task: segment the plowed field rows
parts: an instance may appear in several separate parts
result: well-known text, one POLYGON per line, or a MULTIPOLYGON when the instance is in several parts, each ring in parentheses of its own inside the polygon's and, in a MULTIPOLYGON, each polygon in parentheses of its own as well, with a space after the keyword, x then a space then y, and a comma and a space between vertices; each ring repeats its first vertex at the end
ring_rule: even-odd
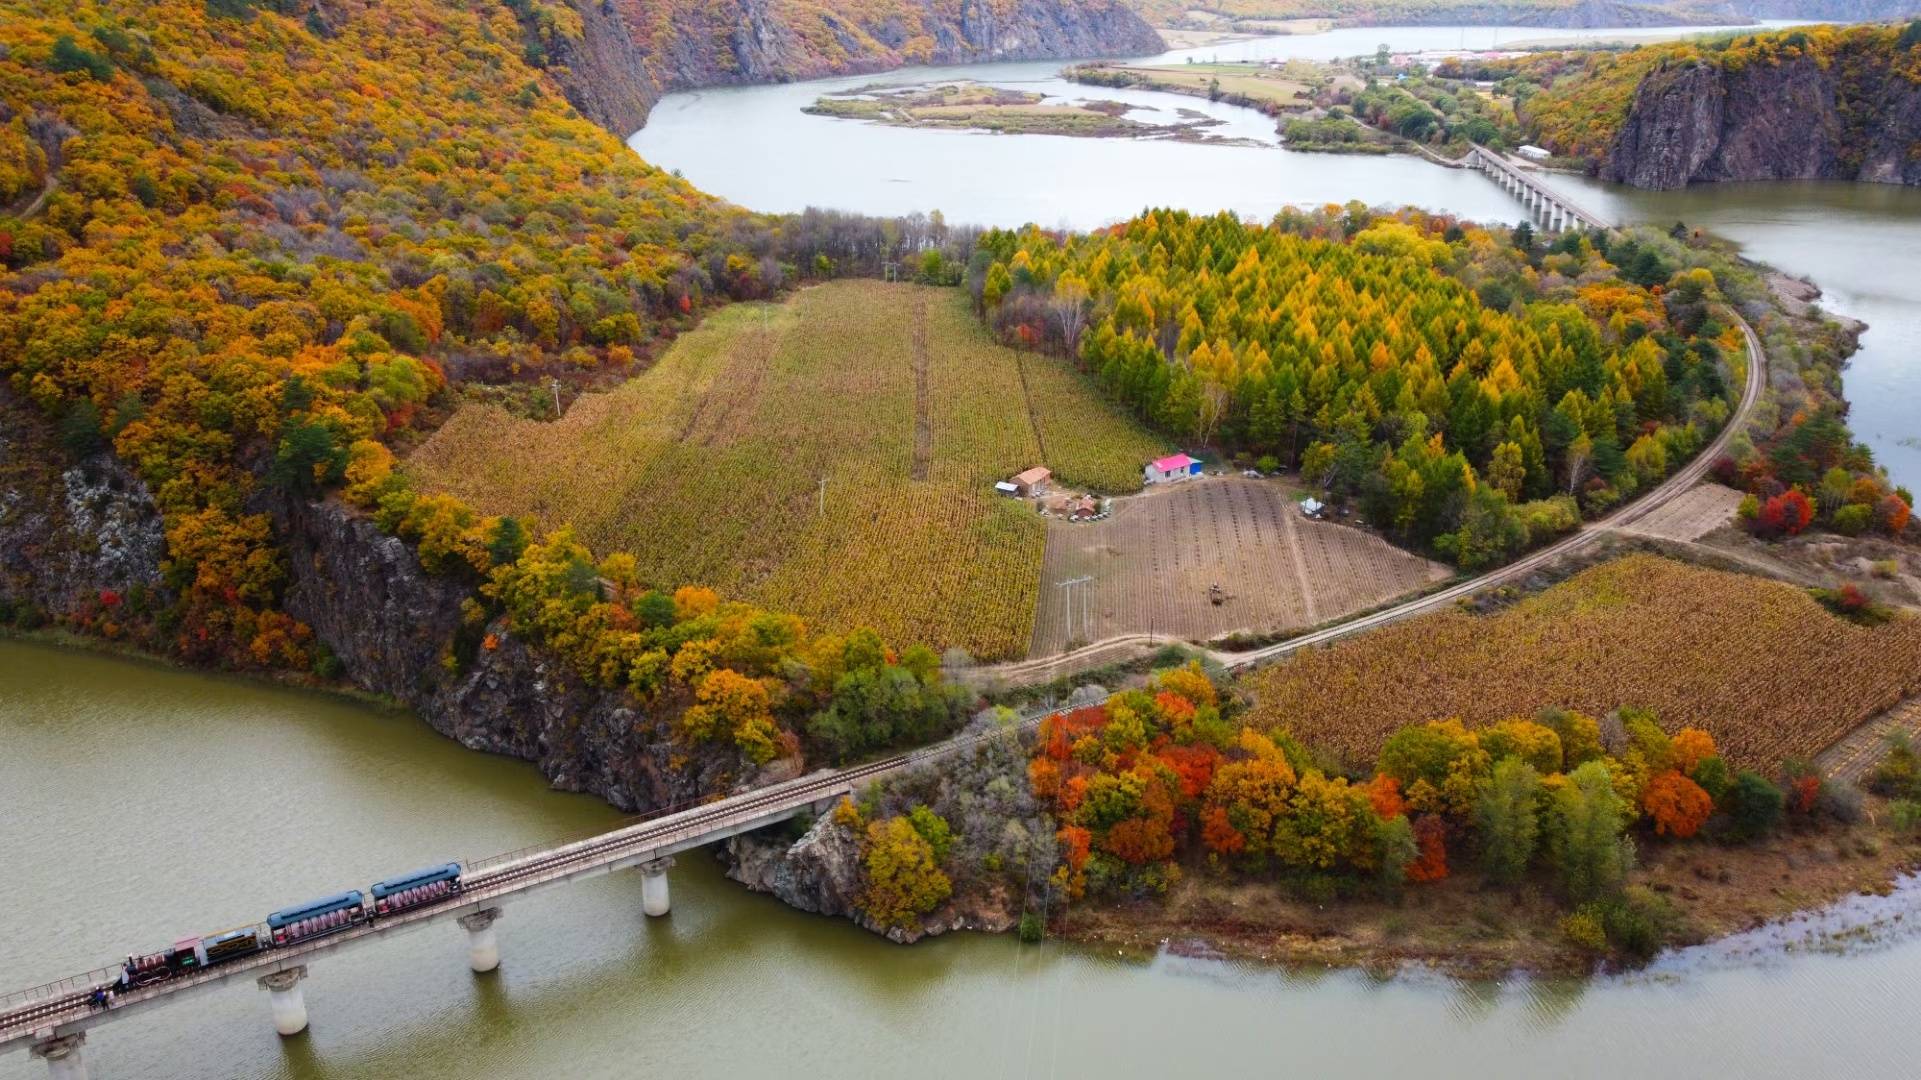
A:
POLYGON ((1715 529, 1732 522, 1743 496, 1740 491, 1715 483, 1703 483, 1653 511, 1635 523, 1632 530, 1654 536, 1683 541, 1695 541, 1715 529))
POLYGON ((1126 633, 1159 633, 1203 640, 1239 631, 1265 632, 1306 627, 1371 607, 1448 575, 1446 569, 1357 529, 1303 518, 1291 492, 1276 482, 1235 477, 1182 482, 1150 494, 1116 502, 1114 517, 1092 524, 1049 523, 1040 606, 1030 656, 1058 653, 1074 641, 1096 641, 1126 633), (1218 583, 1226 595, 1222 605, 1211 604, 1208 589, 1218 583), (1066 590, 1059 583, 1086 576, 1095 580, 1066 590))

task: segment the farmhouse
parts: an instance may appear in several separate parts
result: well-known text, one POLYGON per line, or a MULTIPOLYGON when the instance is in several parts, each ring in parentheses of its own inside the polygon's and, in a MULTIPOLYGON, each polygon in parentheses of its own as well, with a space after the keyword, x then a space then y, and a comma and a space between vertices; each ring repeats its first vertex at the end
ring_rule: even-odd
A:
POLYGON ((1051 478, 1051 470, 1041 466, 1036 466, 1020 473, 1013 477, 1011 482, 1014 486, 1017 494, 1024 496, 1040 496, 1046 492, 1048 483, 1051 478))
POLYGON ((1184 453, 1178 453, 1149 462, 1144 468, 1143 482, 1149 484, 1177 481, 1201 475, 1202 463, 1184 453))

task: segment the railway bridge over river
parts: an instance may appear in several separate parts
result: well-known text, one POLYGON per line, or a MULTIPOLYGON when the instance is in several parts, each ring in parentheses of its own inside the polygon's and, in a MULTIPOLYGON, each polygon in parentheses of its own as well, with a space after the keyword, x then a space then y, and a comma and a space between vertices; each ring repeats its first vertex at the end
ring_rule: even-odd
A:
POLYGON ((1520 169, 1503 156, 1477 145, 1471 149, 1464 162, 1466 166, 1484 174, 1520 200, 1549 231, 1559 232, 1576 225, 1599 230, 1611 227, 1607 223, 1543 181, 1531 172, 1520 169))
POLYGON ((460 893, 317 938, 273 948, 112 996, 104 1007, 93 1003, 95 990, 113 984, 121 969, 103 968, 0 998, 0 1052, 25 1049, 46 1062, 54 1080, 86 1080, 82 1049, 89 1029, 249 978, 269 992, 274 1024, 282 1035, 296 1034, 307 1027, 307 1012, 300 984, 310 964, 331 954, 377 942, 433 924, 456 923, 468 933, 470 966, 478 973, 497 968, 501 954, 493 925, 505 903, 554 886, 631 868, 642 874, 642 906, 647 916, 665 916, 670 906, 667 872, 676 854, 807 813, 819 813, 885 775, 1035 727, 1048 713, 1039 711, 1003 728, 960 736, 920 750, 844 770, 818 773, 707 803, 650 815, 584 839, 515 851, 463 864, 460 893))
MULTIPOLYGON (((103 968, 0 998, 0 1053, 24 1048, 45 1061, 54 1080, 85 1080, 82 1046, 91 1028, 250 977, 269 992, 276 1029, 289 1036, 307 1027, 307 1011, 299 984, 311 963, 334 953, 438 923, 455 922, 469 934, 470 966, 479 973, 495 969, 501 955, 493 927, 505 903, 557 885, 631 868, 642 873, 642 907, 648 916, 666 915, 670 905, 666 872, 674 855, 806 813, 824 812, 842 798, 888 774, 1036 727, 1050 713, 1042 710, 1002 729, 965 735, 906 754, 839 771, 817 773, 704 804, 660 812, 585 839, 522 850, 465 863, 460 893, 331 934, 262 952, 114 996, 104 1008, 90 1002, 95 990, 113 983, 120 969, 103 968)), ((1512 582, 1643 517, 1700 482, 1712 462, 1752 417, 1766 381, 1766 356, 1758 338, 1738 312, 1729 312, 1746 339, 1748 353, 1743 392, 1729 421, 1710 445, 1651 492, 1553 544, 1491 572, 1277 644, 1234 654, 1212 653, 1210 658, 1231 669, 1254 666, 1448 605, 1479 590, 1512 582)), ((1607 224, 1505 161, 1476 147, 1468 161, 1542 211, 1552 229, 1575 223, 1603 229, 1607 224)), ((1028 663, 1002 666, 1004 677, 1049 676, 1028 663)))

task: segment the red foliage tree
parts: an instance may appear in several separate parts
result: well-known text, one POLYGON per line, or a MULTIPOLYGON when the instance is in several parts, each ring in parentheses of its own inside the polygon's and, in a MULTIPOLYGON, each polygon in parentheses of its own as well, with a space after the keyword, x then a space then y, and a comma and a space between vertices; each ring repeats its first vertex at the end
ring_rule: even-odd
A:
POLYGON ((1238 854, 1245 850, 1247 839, 1231 822, 1225 808, 1218 806, 1207 807, 1202 816, 1201 841, 1212 852, 1225 855, 1238 854))
POLYGON ((1433 882, 1445 879, 1448 875, 1445 838, 1445 824, 1438 815, 1428 814, 1414 820, 1412 826, 1419 849, 1419 856, 1406 867, 1406 879, 1415 882, 1433 882))
POLYGON ((1889 494, 1880 501, 1877 508, 1877 515, 1883 528, 1891 535, 1899 535, 1907 528, 1911 515, 1911 506, 1897 494, 1889 494))
POLYGON ((1139 865, 1165 860, 1173 854, 1174 842, 1166 823, 1158 817, 1127 818, 1113 825, 1101 839, 1101 845, 1104 850, 1130 864, 1139 865))
POLYGON ((1693 836, 1714 812, 1713 799, 1698 784, 1676 771, 1670 770, 1657 775, 1650 780, 1642 795, 1642 805, 1654 822, 1657 833, 1682 838, 1693 836))
POLYGON ((1804 530, 1813 518, 1813 507, 1806 495, 1797 489, 1791 489, 1780 494, 1770 497, 1764 504, 1757 518, 1757 531, 1767 536, 1784 535, 1793 536, 1804 530))
POLYGON ((1786 806, 1791 812, 1804 815, 1812 812, 1815 806, 1821 783, 1818 774, 1808 773, 1788 779, 1786 786, 1786 806))
POLYGON ((1375 811, 1383 819, 1387 821, 1406 813, 1406 803, 1401 794, 1398 780, 1394 777, 1383 773, 1378 773, 1363 787, 1375 811))

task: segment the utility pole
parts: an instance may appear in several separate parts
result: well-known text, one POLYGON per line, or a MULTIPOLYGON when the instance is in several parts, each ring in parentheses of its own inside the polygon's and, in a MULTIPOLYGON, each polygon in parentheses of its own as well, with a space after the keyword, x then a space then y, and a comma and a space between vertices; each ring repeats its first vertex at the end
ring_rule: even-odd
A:
POLYGON ((819 481, 818 515, 824 516, 824 509, 825 493, 828 481, 828 477, 822 477, 819 481))
POLYGON ((560 382, 557 377, 550 377, 550 385, 553 395, 555 414, 557 420, 561 417, 560 392, 560 382))

